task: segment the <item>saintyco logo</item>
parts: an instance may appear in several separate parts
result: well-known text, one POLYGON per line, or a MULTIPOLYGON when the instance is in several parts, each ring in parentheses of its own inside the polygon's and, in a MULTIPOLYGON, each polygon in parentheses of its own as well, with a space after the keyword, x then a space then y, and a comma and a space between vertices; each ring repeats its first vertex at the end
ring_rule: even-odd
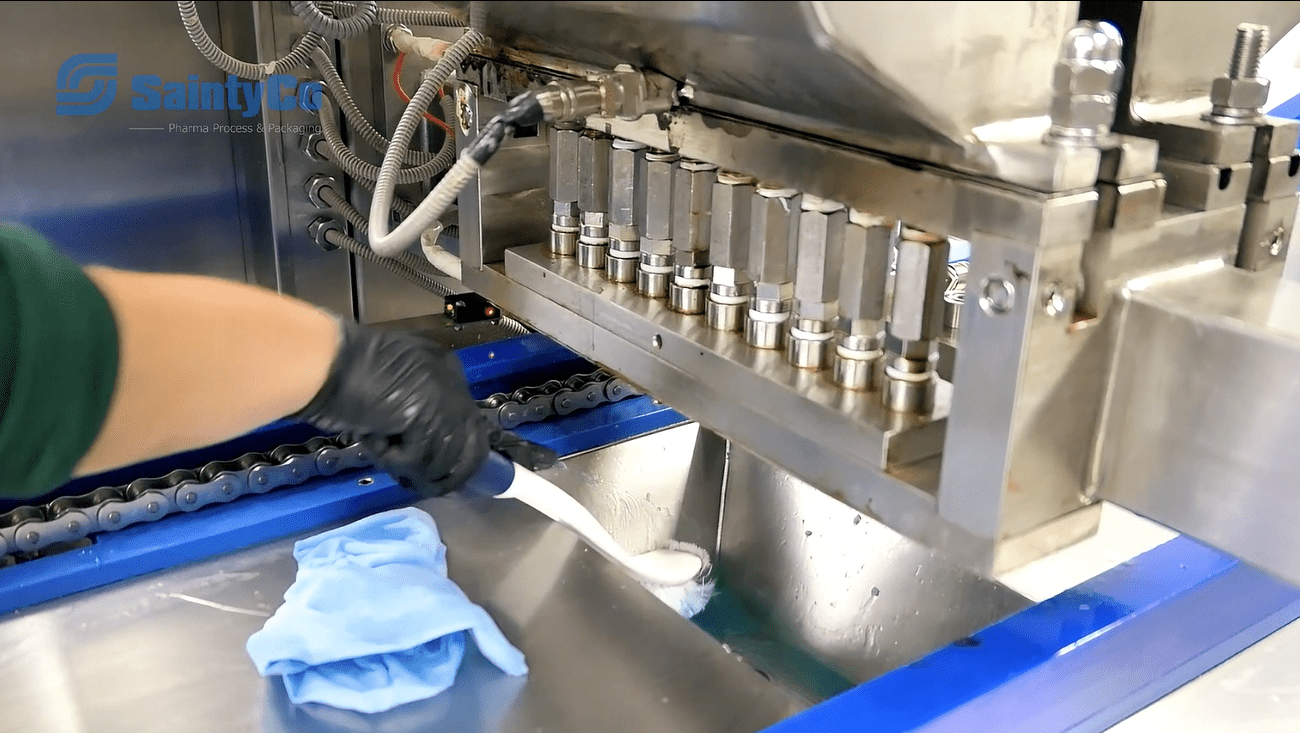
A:
MULTIPOLYGON (((239 110, 245 118, 257 116, 264 108, 283 112, 297 107, 313 112, 320 108, 322 85, 316 81, 302 82, 290 75, 271 75, 265 81, 247 82, 229 74, 224 82, 202 82, 197 75, 188 75, 186 81, 166 81, 156 74, 138 74, 131 78, 131 108, 138 110, 239 110)), ((86 116, 102 113, 114 102, 117 89, 117 54, 75 54, 60 66, 56 81, 56 114, 62 116, 86 116)))

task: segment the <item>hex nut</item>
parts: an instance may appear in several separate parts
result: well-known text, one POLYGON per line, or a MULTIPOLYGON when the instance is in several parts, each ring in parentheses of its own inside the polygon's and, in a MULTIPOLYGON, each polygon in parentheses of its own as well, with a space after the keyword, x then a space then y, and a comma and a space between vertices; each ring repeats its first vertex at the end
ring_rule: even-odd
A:
POLYGON ((329 242, 326 237, 326 233, 330 231, 346 234, 346 230, 338 220, 331 218, 319 217, 308 225, 308 234, 323 251, 333 251, 340 248, 336 245, 329 242))
POLYGON ((813 320, 828 321, 832 320, 838 316, 838 303, 834 302, 804 301, 798 301, 796 309, 798 317, 813 320))
POLYGON ((1122 82, 1119 64, 1101 62, 1090 64, 1068 61, 1060 61, 1054 67, 1052 89, 1056 95, 1107 95, 1117 93, 1122 82))
POLYGON ((322 145, 328 148, 327 140, 322 132, 314 131, 300 136, 300 149, 307 158, 316 162, 329 162, 329 157, 322 150, 322 145))
POLYGON ((1115 110, 1114 100, 1099 96, 1073 96, 1067 97, 1057 96, 1051 100, 1051 120, 1053 125, 1073 129, 1109 129, 1114 122, 1115 110))
POLYGON ((321 191, 326 188, 331 188, 337 193, 341 192, 341 188, 335 178, 321 174, 317 174, 309 178, 304 187, 307 196, 310 202, 319 209, 331 209, 330 205, 325 201, 321 195, 321 191))
POLYGON ((722 286, 735 287, 748 284, 750 281, 743 270, 731 267, 715 265, 712 272, 712 283, 722 286))
POLYGON ((1247 78, 1233 79, 1226 77, 1219 77, 1212 82, 1210 99, 1213 106, 1234 109, 1259 109, 1267 103, 1270 86, 1269 80, 1260 78, 1247 78))
POLYGON ((755 283, 754 298, 772 301, 787 301, 792 299, 793 295, 793 284, 788 282, 782 283, 767 283, 759 281, 755 283))

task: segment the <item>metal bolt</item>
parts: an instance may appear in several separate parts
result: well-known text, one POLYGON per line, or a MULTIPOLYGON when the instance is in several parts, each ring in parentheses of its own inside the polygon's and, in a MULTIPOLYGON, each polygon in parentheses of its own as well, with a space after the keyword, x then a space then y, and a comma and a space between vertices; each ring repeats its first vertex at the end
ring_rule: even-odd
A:
POLYGON ((1044 298, 1044 310, 1048 316, 1055 318, 1063 314, 1068 310, 1070 303, 1071 295, 1064 286, 1058 283, 1053 283, 1049 285, 1044 298))
POLYGON ((120 512, 112 511, 107 516, 109 522, 114 524, 120 521, 121 517, 120 512))
POLYGON ((663 341, 661 335, 656 334, 652 338, 652 346, 657 349, 662 347, 663 341))
POLYGON ((67 528, 69 532, 74 533, 78 532, 80 528, 80 523, 74 520, 68 523, 67 528))
POLYGON ((981 287, 980 308, 987 314, 993 316, 1006 314, 1012 310, 1015 304, 1016 293, 1014 284, 998 275, 982 280, 981 287))
POLYGON ((39 541, 40 537, 39 533, 33 531, 26 533, 25 537, 26 541, 31 544, 34 545, 39 541))
POLYGON ((1280 255, 1284 246, 1285 232, 1285 228, 1280 226, 1271 232, 1267 239, 1266 239, 1259 244, 1268 250, 1270 255, 1276 257, 1280 255))
POLYGON ((470 104, 468 88, 462 85, 457 90, 457 103, 456 110, 457 120, 462 134, 468 134, 473 124, 473 116, 470 104))
MULTIPOLYGON (((228 484, 222 484, 222 493, 228 495, 233 494, 233 487, 228 484)), ((327 461, 327 466, 329 463, 327 461)))
POLYGON ((197 494, 193 492, 190 492, 185 495, 184 499, 186 504, 192 504, 196 503, 197 499, 197 494))
POLYGON ((150 502, 146 507, 147 511, 152 514, 156 513, 160 510, 160 506, 158 502, 150 502))
POLYGON ((1228 74, 1230 79, 1254 78, 1258 76, 1260 60, 1267 49, 1268 41, 1268 26, 1244 23, 1239 25, 1237 29, 1232 59, 1228 74))

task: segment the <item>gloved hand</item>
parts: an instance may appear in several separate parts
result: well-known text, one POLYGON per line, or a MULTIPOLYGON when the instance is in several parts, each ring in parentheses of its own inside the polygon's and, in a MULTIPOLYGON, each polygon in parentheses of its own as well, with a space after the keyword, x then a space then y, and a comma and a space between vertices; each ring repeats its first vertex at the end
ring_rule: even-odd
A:
POLYGON ((361 443, 377 466, 391 474, 404 487, 425 496, 438 496, 457 489, 484 464, 489 450, 496 450, 533 471, 555 464, 555 453, 498 428, 483 416, 469 392, 461 363, 453 353, 418 335, 372 329, 344 321, 340 346, 324 385, 308 405, 294 416, 323 431, 341 433, 361 443))

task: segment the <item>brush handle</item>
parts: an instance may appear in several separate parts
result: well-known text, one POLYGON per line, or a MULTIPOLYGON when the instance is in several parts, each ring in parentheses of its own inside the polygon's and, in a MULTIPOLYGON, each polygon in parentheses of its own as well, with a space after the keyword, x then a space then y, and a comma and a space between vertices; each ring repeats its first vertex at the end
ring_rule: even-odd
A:
POLYGON ((466 481, 461 490, 465 494, 490 498, 499 496, 513 485, 516 477, 516 464, 510 459, 495 451, 490 451, 487 460, 471 478, 466 481))

